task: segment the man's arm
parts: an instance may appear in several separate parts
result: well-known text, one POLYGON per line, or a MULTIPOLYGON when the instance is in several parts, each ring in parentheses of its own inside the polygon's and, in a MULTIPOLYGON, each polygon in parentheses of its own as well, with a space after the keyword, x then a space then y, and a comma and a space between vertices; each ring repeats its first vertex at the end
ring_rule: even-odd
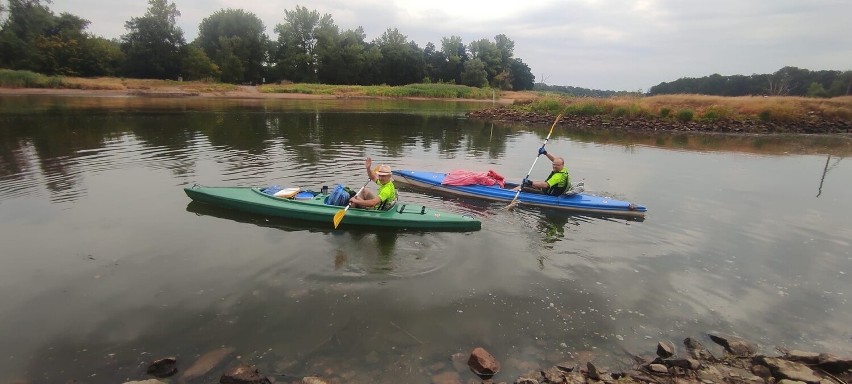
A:
POLYGON ((367 174, 369 179, 375 182, 378 178, 376 174, 373 172, 372 167, 372 161, 370 157, 367 157, 365 161, 365 165, 367 174))
POLYGON ((533 181, 531 185, 531 187, 542 189, 548 188, 550 187, 548 183, 545 181, 533 181))

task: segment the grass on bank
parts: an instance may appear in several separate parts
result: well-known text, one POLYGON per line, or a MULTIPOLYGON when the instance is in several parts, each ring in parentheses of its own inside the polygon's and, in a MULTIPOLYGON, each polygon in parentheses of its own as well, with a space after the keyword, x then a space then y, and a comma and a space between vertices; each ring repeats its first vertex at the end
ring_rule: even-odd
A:
POLYGON ((559 97, 547 96, 527 102, 520 107, 535 112, 555 114, 562 113, 569 115, 617 117, 632 119, 649 118, 675 119, 681 121, 703 121, 707 122, 756 119, 764 121, 781 122, 791 122, 800 121, 814 115, 827 119, 852 120, 852 96, 835 97, 830 99, 780 96, 771 97, 755 96, 732 97, 681 94, 677 95, 663 95, 644 97, 616 97, 603 99, 571 97, 559 97))
POLYGON ((110 77, 87 78, 67 76, 49 76, 29 71, 0 69, 0 87, 9 88, 42 88, 65 89, 96 90, 126 90, 130 89, 151 90, 170 88, 185 91, 206 92, 221 92, 237 90, 237 86, 232 84, 217 83, 200 81, 183 81, 148 79, 133 79, 110 77))
MULTIPOLYGON (((356 97, 361 96, 402 98, 411 97, 434 98, 470 99, 490 99, 495 96, 491 89, 484 89, 459 85, 447 84, 413 84, 401 86, 389 86, 385 85, 371 86, 336 85, 310 84, 284 84, 280 85, 265 85, 258 87, 262 93, 291 93, 333 95, 345 97, 356 97)), ((499 90, 495 95, 499 98, 499 90)))

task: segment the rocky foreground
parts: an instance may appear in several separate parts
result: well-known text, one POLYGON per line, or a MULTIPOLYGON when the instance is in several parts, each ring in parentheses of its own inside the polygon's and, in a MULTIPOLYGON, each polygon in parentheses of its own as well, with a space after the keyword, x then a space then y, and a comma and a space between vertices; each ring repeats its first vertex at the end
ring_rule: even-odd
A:
POLYGON ((685 339, 683 352, 679 352, 675 346, 667 342, 658 343, 655 358, 634 357, 634 364, 631 370, 610 373, 588 361, 585 366, 557 365, 545 370, 533 372, 514 381, 515 384, 533 384, 556 383, 585 384, 598 382, 607 383, 632 383, 665 384, 672 383, 699 384, 847 384, 852 378, 852 357, 840 357, 827 353, 819 353, 790 350, 779 350, 782 354, 778 356, 768 356, 757 354, 755 344, 740 338, 722 334, 710 334, 710 339, 724 348, 723 356, 715 356, 699 342, 692 338, 685 339))
MULTIPOLYGON (((715 355, 695 338, 684 339, 682 349, 666 341, 659 342, 655 352, 647 357, 632 355, 633 363, 631 369, 614 372, 599 366, 594 361, 568 360, 545 369, 536 369, 516 378, 500 378, 501 363, 484 348, 477 347, 468 355, 457 354, 449 357, 453 362, 453 369, 445 369, 430 378, 432 384, 493 384, 497 383, 532 384, 721 384, 848 384, 852 378, 852 357, 841 357, 831 354, 778 349, 781 354, 777 356, 758 355, 756 345, 742 338, 715 333, 708 335, 712 341, 722 347, 722 352, 715 355)), ((176 358, 166 358, 155 361, 148 368, 148 374, 156 378, 140 381, 132 381, 124 384, 157 384, 177 377, 180 382, 188 382, 209 374, 211 370, 224 363, 225 357, 234 350, 228 348, 214 351, 200 358, 180 375, 175 376, 178 372, 176 358)), ((296 378, 289 376, 285 378, 265 375, 252 365, 238 364, 224 370, 218 382, 222 384, 265 384, 280 383, 303 384, 335 384, 348 382, 345 378, 331 375, 327 377, 309 376, 296 378)))
MULTIPOLYGON (((633 131, 711 132, 724 133, 759 134, 847 134, 852 133, 852 120, 828 119, 814 113, 795 121, 730 120, 702 121, 682 121, 672 118, 657 118, 653 117, 639 118, 617 117, 602 115, 589 116, 571 115, 564 116, 558 124, 585 129, 593 129, 606 128, 633 131)), ((467 116, 473 119, 507 122, 522 124, 551 124, 556 117, 548 114, 525 111, 509 107, 497 107, 469 112, 467 116)))

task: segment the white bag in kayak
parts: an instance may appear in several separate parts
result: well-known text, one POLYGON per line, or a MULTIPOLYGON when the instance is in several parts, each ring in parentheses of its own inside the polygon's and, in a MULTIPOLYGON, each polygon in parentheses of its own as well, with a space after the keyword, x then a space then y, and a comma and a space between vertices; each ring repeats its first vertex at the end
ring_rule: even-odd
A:
POLYGON ((279 191, 274 194, 273 196, 281 198, 287 198, 285 199, 293 198, 299 191, 300 193, 300 189, 299 187, 295 187, 293 188, 286 188, 279 191))

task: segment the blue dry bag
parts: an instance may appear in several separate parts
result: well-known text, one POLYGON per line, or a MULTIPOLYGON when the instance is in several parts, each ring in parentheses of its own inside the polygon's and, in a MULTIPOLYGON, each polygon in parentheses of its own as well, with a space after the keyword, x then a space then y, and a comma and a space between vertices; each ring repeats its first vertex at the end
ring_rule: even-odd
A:
POLYGON ((327 205, 345 206, 349 204, 350 195, 345 189, 343 185, 338 184, 326 198, 324 201, 327 205))

